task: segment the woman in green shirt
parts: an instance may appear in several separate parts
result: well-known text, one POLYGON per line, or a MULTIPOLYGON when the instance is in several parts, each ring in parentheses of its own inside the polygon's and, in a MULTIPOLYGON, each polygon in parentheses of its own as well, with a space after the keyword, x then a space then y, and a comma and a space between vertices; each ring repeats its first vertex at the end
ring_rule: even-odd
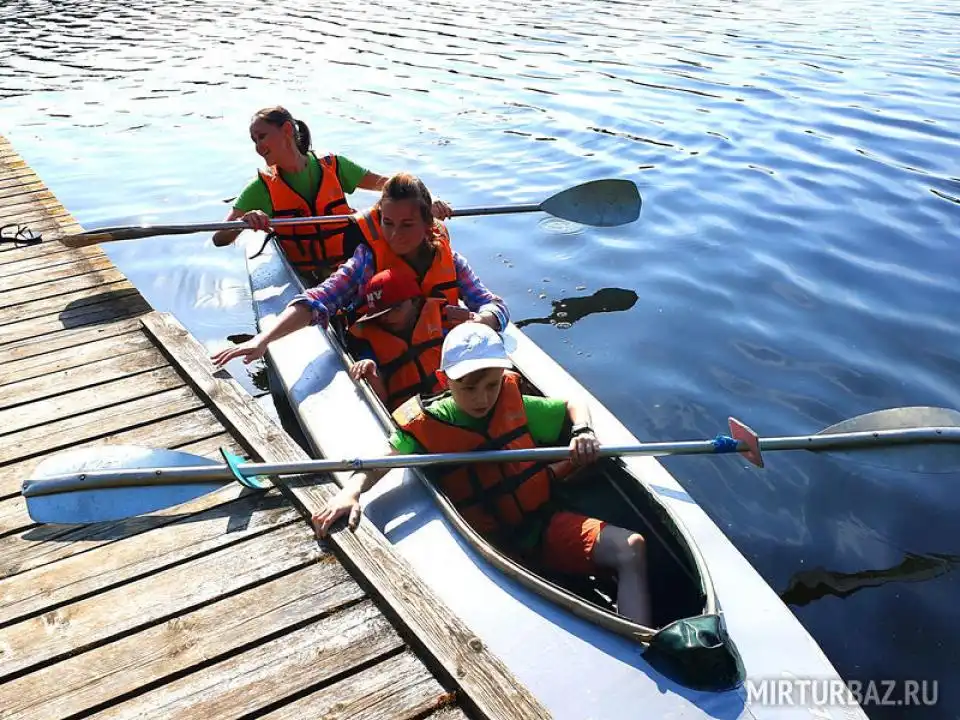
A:
MULTIPOLYGON (((294 119, 291 113, 283 107, 262 109, 255 114, 250 126, 250 135, 256 150, 269 167, 275 168, 281 178, 292 191, 303 198, 316 198, 323 174, 320 160, 310 151, 311 137, 309 129, 303 121, 294 119)), ((267 231, 271 229, 270 219, 276 215, 269 188, 259 174, 239 195, 227 217, 227 221, 241 219, 255 230, 267 231)), ((337 189, 342 194, 351 194, 357 189, 380 190, 386 181, 385 177, 369 171, 343 156, 335 157, 337 189)), ((218 246, 229 245, 235 240, 240 230, 220 230, 213 235, 213 243, 218 246)))

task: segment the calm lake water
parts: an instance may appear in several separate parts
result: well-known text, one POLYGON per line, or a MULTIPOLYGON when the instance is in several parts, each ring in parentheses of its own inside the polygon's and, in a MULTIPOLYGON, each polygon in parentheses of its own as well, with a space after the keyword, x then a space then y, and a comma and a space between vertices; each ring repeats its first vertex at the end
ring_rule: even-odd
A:
MULTIPOLYGON (((960 170, 960 14, 947 2, 820 1, 487 2, 260 3, 251 0, 81 1, 4 0, 0 12, 0 129, 84 226, 219 220, 259 164, 246 131, 250 115, 260 107, 282 103, 311 126, 317 150, 334 150, 382 174, 409 168, 452 205, 535 202, 580 181, 614 176, 636 180, 645 201, 639 222, 615 229, 572 228, 542 215, 451 220, 454 241, 488 285, 508 299, 514 320, 644 440, 712 438, 734 414, 762 435, 811 433, 851 416, 893 406, 930 405, 960 408, 960 286, 960 170)), ((763 471, 734 458, 675 458, 667 466, 793 609, 847 679, 940 679, 940 703, 935 709, 869 708, 872 717, 960 717, 958 641, 960 475, 911 473, 886 453, 873 465, 820 456, 770 453, 763 471)), ((172 312, 212 350, 253 329, 242 248, 217 249, 200 235, 118 243, 104 249, 157 309, 172 312)), ((254 391, 247 369, 232 369, 254 391)), ((356 207, 375 199, 361 190, 356 207)))

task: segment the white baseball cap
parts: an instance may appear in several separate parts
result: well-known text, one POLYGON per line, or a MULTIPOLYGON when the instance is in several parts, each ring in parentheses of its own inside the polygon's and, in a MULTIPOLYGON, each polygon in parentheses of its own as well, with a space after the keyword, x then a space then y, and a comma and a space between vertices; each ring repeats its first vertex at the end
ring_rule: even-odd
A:
POLYGON ((501 335, 484 323, 476 322, 465 322, 451 329, 443 342, 440 368, 451 380, 457 380, 475 371, 490 368, 511 368, 512 364, 508 356, 501 335))

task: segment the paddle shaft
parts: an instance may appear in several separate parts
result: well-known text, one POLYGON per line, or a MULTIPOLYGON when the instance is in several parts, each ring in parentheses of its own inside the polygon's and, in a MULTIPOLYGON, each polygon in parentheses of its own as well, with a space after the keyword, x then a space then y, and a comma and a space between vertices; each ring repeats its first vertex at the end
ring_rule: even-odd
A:
MULTIPOLYGON (((537 204, 517 204, 460 208, 451 212, 453 217, 542 212, 570 221, 597 226, 614 226, 632 222, 639 216, 642 200, 633 181, 609 179, 590 181, 564 190, 537 204)), ((128 226, 104 228, 60 237, 61 243, 70 247, 83 247, 99 243, 143 238, 164 235, 188 234, 200 232, 249 229, 248 225, 241 220, 223 222, 146 226, 128 226)), ((271 222, 274 227, 305 225, 317 226, 330 225, 343 225, 349 218, 348 214, 297 218, 274 218, 271 222)))
MULTIPOLYGON (((229 230, 240 231, 250 229, 246 222, 239 220, 204 223, 196 223, 172 225, 138 226, 127 226, 107 228, 66 236, 62 240, 73 248, 106 242, 146 238, 162 235, 172 235, 229 230)), ((295 218, 271 218, 271 226, 276 227, 304 226, 343 226, 349 222, 350 215, 332 215, 295 218)), ((453 211, 452 217, 469 216, 496 215, 542 211, 541 205, 522 205, 481 206, 464 208, 453 211)))
MULTIPOLYGON (((292 463, 242 463, 236 467, 241 476, 309 474, 381 468, 419 467, 480 462, 556 461, 569 458, 569 447, 549 447, 544 448, 456 453, 388 456, 347 460, 316 460, 292 463)), ((95 472, 75 473, 28 480, 23 483, 22 494, 26 497, 92 489, 181 484, 201 482, 227 482, 236 479, 225 465, 190 467, 106 470, 95 472)), ((870 449, 892 445, 947 443, 960 443, 960 428, 942 428, 931 427, 893 430, 782 437, 759 439, 760 451, 801 450, 814 451, 870 449)), ((652 443, 635 445, 602 447, 599 453, 600 457, 718 454, 749 451, 746 443, 721 435, 711 440, 652 443)))
MULTIPOLYGON (((93 234, 112 234, 124 231, 135 232, 139 230, 147 231, 153 234, 181 234, 225 230, 241 230, 250 229, 249 225, 241 220, 205 223, 185 224, 177 225, 137 226, 110 228, 90 232, 93 234)), ((542 209, 540 205, 529 204, 521 205, 479 206, 452 210, 452 217, 490 215, 537 212, 542 209)), ((270 222, 273 227, 313 225, 345 225, 350 222, 351 215, 329 215, 295 218, 271 218, 270 222)))

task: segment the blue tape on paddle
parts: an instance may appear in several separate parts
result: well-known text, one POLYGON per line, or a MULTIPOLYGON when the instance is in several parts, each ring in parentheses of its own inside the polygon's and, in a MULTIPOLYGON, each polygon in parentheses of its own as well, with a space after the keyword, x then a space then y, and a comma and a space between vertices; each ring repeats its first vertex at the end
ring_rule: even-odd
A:
POLYGON ((257 490, 266 490, 270 485, 266 479, 260 476, 245 476, 240 473, 237 466, 245 461, 242 457, 231 452, 222 446, 220 452, 227 466, 237 481, 242 485, 249 488, 257 490))
POLYGON ((718 434, 712 441, 713 448, 715 453, 728 453, 737 452, 739 445, 738 441, 731 437, 723 434, 718 434))

